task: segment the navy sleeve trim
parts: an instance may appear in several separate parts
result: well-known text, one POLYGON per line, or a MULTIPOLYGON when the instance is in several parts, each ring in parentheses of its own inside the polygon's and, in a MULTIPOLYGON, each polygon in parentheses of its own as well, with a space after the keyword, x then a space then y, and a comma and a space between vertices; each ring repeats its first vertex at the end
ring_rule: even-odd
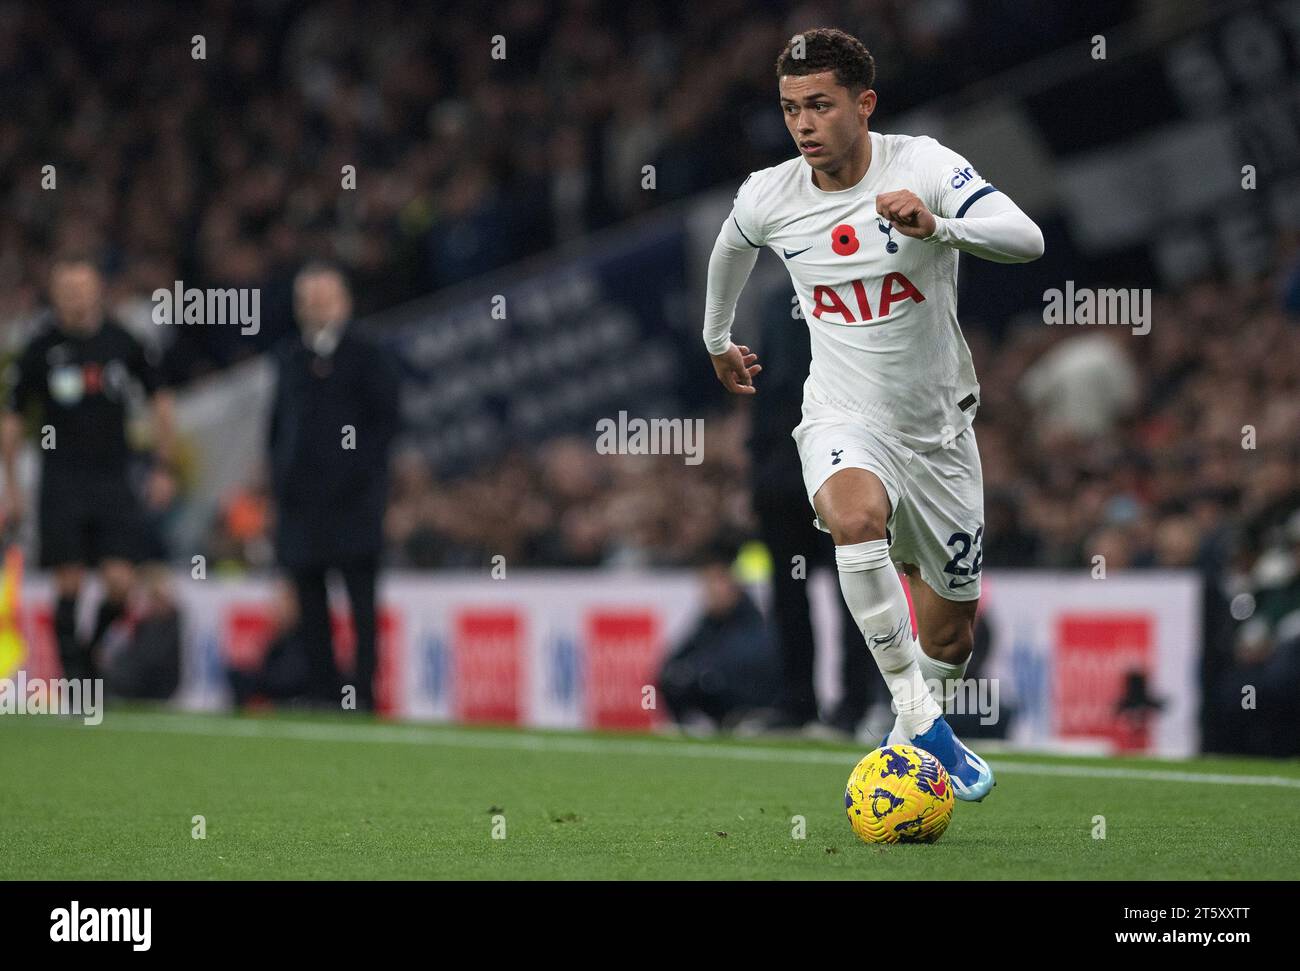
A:
POLYGON ((737 229, 745 240, 751 247, 760 248, 759 244, 754 244, 743 231, 738 222, 733 215, 732 219, 737 229))
POLYGON ((974 193, 961 205, 954 218, 961 218, 974 202, 987 195, 997 191, 995 187, 991 185, 987 185, 974 193))

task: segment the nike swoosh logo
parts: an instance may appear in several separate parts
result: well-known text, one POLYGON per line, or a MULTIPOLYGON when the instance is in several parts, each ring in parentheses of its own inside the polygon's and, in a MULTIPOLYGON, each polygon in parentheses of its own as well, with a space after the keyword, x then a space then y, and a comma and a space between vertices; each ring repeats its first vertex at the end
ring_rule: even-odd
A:
POLYGON ((784 258, 788 260, 812 248, 813 247, 809 246, 797 251, 792 252, 783 248, 784 258))
POLYGON ((950 579, 948 586, 949 589, 956 589, 973 583, 977 578, 971 578, 959 583, 954 579, 950 579))

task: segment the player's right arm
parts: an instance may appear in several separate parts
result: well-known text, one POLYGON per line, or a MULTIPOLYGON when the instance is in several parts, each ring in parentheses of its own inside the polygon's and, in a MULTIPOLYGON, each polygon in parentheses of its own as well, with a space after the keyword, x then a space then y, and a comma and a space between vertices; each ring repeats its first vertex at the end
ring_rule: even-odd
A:
POLYGON ((761 242, 750 218, 746 185, 752 180, 747 180, 738 193, 731 213, 721 228, 710 257, 707 276, 705 317, 703 338, 718 379, 729 392, 739 394, 755 394, 753 379, 762 369, 748 347, 733 344, 730 333, 739 297, 755 264, 761 242))

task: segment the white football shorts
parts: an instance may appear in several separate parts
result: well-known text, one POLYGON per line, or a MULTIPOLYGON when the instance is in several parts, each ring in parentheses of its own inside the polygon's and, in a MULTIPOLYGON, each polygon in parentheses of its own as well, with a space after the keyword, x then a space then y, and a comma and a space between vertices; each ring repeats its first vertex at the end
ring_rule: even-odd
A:
MULTIPOLYGON (((944 446, 919 454, 847 411, 804 398, 802 421, 793 432, 801 460, 804 481, 810 504, 821 486, 834 474, 844 468, 863 468, 879 476, 888 494, 891 509, 886 531, 893 562, 916 565, 923 580, 939 595, 949 600, 964 601, 979 599, 983 530, 983 496, 982 469, 973 427, 968 427, 944 446)), ((823 531, 830 532, 815 514, 815 525, 823 531)))

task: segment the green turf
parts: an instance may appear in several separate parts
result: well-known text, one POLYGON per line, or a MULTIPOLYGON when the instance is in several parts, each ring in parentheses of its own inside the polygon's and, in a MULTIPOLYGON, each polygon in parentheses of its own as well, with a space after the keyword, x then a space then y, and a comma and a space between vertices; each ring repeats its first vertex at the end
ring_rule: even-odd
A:
POLYGON ((333 718, 257 719, 116 712, 98 727, 42 716, 0 717, 0 879, 333 879, 362 878, 1003 879, 1292 879, 1300 869, 1300 787, 1041 775, 1041 765, 1300 778, 1300 763, 1210 759, 1175 763, 994 755, 1000 785, 983 805, 959 803, 949 832, 934 846, 867 847, 852 836, 841 804, 844 782, 862 750, 811 743, 695 742, 654 738, 385 725, 333 718), (206 816, 207 839, 191 838, 194 815, 206 816), (791 838, 794 815, 806 818, 806 839, 791 838), (1106 839, 1092 839, 1095 815, 1106 817, 1106 839), (505 816, 506 839, 491 838, 496 815, 505 816))

